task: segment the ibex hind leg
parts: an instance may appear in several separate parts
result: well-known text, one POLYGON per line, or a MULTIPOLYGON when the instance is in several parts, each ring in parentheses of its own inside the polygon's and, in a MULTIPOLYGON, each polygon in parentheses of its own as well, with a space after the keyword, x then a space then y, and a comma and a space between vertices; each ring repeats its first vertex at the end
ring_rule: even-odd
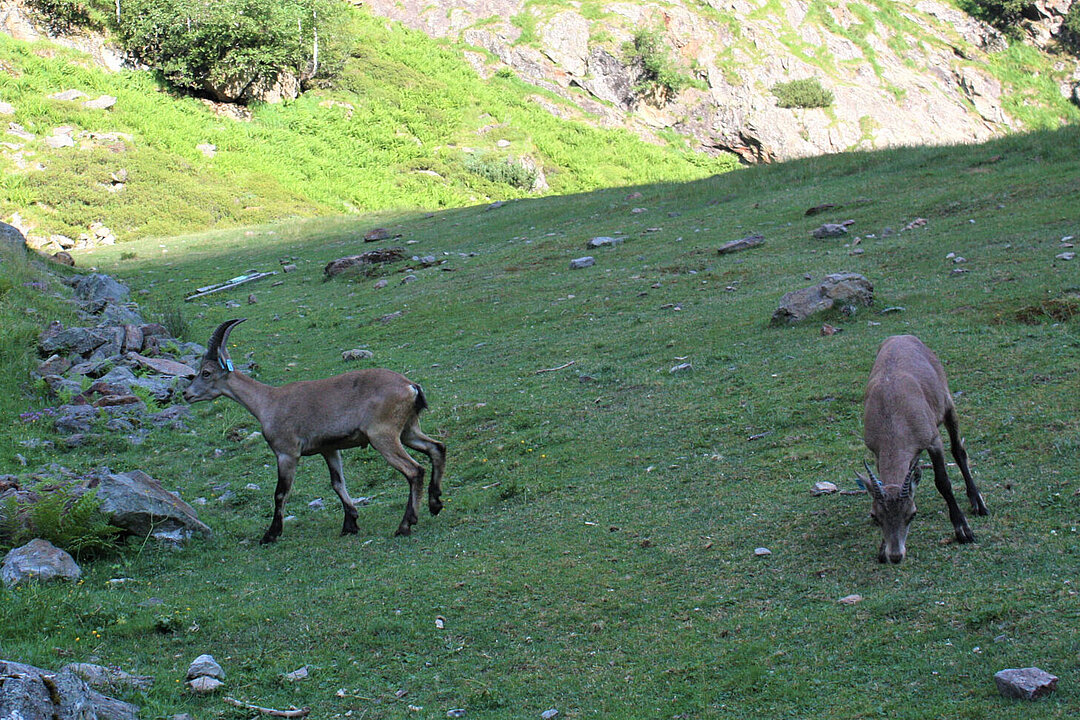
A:
POLYGON ((402 435, 401 439, 404 445, 427 455, 432 462, 432 473, 428 488, 428 503, 429 511, 433 516, 438 514, 443 506, 441 499, 442 490, 441 486, 445 465, 445 458, 446 452, 444 444, 429 437, 420 430, 418 422, 414 421, 411 425, 407 426, 402 435))
POLYGON ((969 526, 963 513, 956 501, 946 469, 943 449, 939 439, 936 447, 932 447, 927 451, 933 464, 936 487, 948 506, 950 520, 953 526, 956 539, 959 543, 970 543, 975 542, 975 537, 969 526))
POLYGON ((389 464, 404 475, 409 484, 409 496, 402 520, 394 535, 408 535, 411 531, 411 526, 417 523, 419 503, 423 488, 424 469, 406 453, 397 436, 388 439, 371 437, 371 443, 380 453, 389 464))
POLYGON ((966 491, 974 515, 984 516, 989 514, 981 494, 974 481, 969 468, 967 455, 963 440, 959 434, 957 418, 954 410, 950 410, 946 415, 944 423, 949 435, 951 452, 957 464, 964 479, 966 491))

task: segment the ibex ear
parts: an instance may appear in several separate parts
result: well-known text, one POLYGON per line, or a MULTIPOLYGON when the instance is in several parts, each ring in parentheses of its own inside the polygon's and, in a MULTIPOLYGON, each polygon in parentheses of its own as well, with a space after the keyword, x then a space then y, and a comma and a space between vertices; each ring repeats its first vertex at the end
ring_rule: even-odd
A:
POLYGON ((235 326, 245 321, 246 318, 228 320, 221 324, 214 332, 210 340, 207 351, 207 357, 216 360, 222 369, 228 372, 234 371, 233 365, 227 349, 227 341, 230 333, 235 326))

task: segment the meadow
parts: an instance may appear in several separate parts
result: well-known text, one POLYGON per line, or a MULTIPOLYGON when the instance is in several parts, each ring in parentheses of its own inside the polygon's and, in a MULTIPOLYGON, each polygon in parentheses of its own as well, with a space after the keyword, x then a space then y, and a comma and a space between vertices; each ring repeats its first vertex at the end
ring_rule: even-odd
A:
MULTIPOLYGON (((232 357, 258 363, 257 379, 276 384, 367 366, 389 366, 423 385, 431 406, 421 424, 449 447, 442 514, 422 517, 409 538, 392 538, 406 495, 406 483, 370 449, 345 452, 345 475, 353 496, 364 496, 359 536, 339 537, 340 511, 319 458, 301 461, 281 541, 259 546, 272 509, 273 457, 263 443, 242 441, 257 425, 240 406, 223 399, 194 406, 188 433, 162 430, 138 448, 114 437, 71 450, 24 443, 53 436, 47 424, 5 422, 0 472, 23 472, 55 463, 71 468, 143 469, 192 501, 216 534, 175 551, 133 539, 116 556, 89 563, 79 584, 0 590, 0 646, 4 657, 46 667, 90 658, 157 678, 139 702, 145 716, 241 717, 216 696, 194 697, 181 685, 187 665, 202 652, 224 665, 228 695, 269 707, 310 706, 313 718, 440 718, 459 708, 470 718, 534 718, 554 707, 561 717, 708 718, 1068 718, 1080 707, 1078 563, 1080 260, 1061 260, 1062 238, 1080 236, 1080 129, 1070 127, 964 147, 916 148, 815 158, 683 182, 659 182, 488 205, 311 219, 193 235, 154 237, 78 254, 77 263, 129 282, 148 315, 182 312, 188 339, 202 342, 226 318, 248 317, 229 339, 232 357), (866 494, 810 495, 818 480, 852 491, 864 457, 860 399, 880 340, 903 332, 921 337, 945 363, 974 472, 991 514, 969 519, 979 543, 956 545, 941 497, 924 481, 904 564, 881 566, 866 494), (780 296, 838 270, 863 273, 875 287, 874 307, 824 319, 841 332, 823 336, 820 318, 787 328, 768 325, 780 296), (438 266, 407 262, 325 281, 326 262, 373 248, 361 236, 376 226, 392 230, 407 256, 436 255, 438 266), (1004 699, 991 680, 996 670, 1035 665, 1061 677, 1057 693, 1034 704, 1004 699), (284 261, 298 270, 185 304, 193 289, 253 270, 280 270, 284 261), (767 238, 760 248, 720 257, 718 245, 756 232, 767 238), (823 222, 853 220, 846 238, 816 240, 810 232, 823 222), (371 349, 374 359, 345 364, 342 350, 371 349), (623 237, 621 245, 585 250, 596 236, 623 237), (291 684, 281 676, 305 665, 310 679, 291 684), (570 259, 594 255, 592 268, 569 270, 570 259), (805 210, 827 203, 836 206, 811 218, 805 210)), ((0 300, 0 318, 21 330, 3 342, 5 414, 50 404, 29 376, 34 325, 68 312, 52 296, 14 282, 0 300)), ((31 262, 18 279, 42 275, 31 262)))

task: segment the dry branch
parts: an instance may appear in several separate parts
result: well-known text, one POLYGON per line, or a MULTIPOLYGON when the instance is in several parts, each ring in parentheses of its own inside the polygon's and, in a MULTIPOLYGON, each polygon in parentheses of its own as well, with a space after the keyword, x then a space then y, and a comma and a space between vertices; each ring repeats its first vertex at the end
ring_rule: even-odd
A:
POLYGON ((222 699, 226 703, 242 709, 250 710, 274 717, 289 718, 302 718, 307 716, 310 712, 310 708, 306 707, 298 709, 280 710, 262 707, 226 696, 222 699))

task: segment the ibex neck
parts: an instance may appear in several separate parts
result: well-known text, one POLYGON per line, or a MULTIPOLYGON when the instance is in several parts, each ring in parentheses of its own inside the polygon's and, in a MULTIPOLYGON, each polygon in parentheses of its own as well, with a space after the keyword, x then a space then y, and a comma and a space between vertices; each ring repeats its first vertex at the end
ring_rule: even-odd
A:
POLYGON ((242 405, 262 423, 264 413, 271 407, 270 397, 273 387, 262 383, 240 372, 234 371, 229 374, 225 394, 229 397, 242 405))

